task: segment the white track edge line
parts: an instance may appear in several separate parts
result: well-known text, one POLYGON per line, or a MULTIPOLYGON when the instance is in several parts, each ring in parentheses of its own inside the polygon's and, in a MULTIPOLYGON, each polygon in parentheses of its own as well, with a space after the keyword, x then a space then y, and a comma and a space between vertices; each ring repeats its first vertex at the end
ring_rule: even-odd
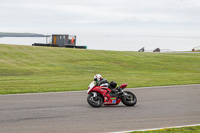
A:
POLYGON ((129 132, 142 131, 150 131, 163 129, 170 128, 176 128, 189 127, 196 126, 200 126, 200 124, 191 124, 193 125, 189 125, 175 126, 169 127, 155 128, 147 129, 133 130, 126 131, 112 132, 108 132, 111 133, 125 133, 129 132))

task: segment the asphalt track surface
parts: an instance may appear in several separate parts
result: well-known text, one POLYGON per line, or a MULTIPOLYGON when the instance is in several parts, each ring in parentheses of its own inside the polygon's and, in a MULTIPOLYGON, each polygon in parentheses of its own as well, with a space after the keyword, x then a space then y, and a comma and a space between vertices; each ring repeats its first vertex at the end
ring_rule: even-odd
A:
POLYGON ((94 108, 88 105, 86 100, 87 96, 86 92, 71 92, 49 93, 32 94, 10 95, 0 95, 0 132, 3 133, 87 133, 110 132, 145 129, 150 128, 155 128, 176 126, 196 124, 200 124, 200 85, 188 85, 184 86, 154 87, 127 89, 135 93, 138 99, 138 103, 133 107, 126 107, 121 103, 116 106, 103 106, 100 108, 94 108))

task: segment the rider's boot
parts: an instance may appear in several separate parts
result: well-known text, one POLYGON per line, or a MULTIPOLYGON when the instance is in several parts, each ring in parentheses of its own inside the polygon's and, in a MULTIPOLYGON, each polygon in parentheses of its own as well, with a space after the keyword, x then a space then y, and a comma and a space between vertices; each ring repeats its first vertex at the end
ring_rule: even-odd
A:
POLYGON ((119 96, 118 95, 118 94, 117 90, 113 89, 112 88, 110 95, 110 96, 115 97, 119 96))

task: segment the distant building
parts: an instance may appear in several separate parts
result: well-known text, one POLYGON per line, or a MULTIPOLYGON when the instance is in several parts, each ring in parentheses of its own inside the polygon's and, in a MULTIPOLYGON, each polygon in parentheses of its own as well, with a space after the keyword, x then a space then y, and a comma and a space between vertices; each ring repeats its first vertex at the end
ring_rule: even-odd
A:
MULTIPOLYGON (((34 46, 42 46, 57 47, 63 47, 72 48, 76 48, 87 49, 87 46, 77 46, 76 43, 76 35, 60 34, 52 34, 52 38, 50 42, 51 43, 45 43, 47 44, 41 43, 35 43, 31 45, 34 46)), ((49 37, 51 36, 46 36, 49 37)))
POLYGON ((75 46, 76 44, 76 35, 61 34, 53 34, 52 37, 52 45, 56 45, 60 47, 65 47, 65 45, 71 45, 75 46))

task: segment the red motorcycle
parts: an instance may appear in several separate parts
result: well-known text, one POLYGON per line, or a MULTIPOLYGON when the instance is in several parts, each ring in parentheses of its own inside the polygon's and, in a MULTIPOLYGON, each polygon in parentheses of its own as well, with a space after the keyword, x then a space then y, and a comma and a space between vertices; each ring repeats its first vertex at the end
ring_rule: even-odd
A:
POLYGON ((100 107, 103 105, 101 104, 108 105, 118 105, 121 100, 123 104, 127 106, 133 106, 137 103, 137 99, 135 95, 132 92, 128 91, 123 91, 127 86, 128 85, 127 83, 123 84, 119 87, 115 88, 117 93, 117 94, 114 95, 108 87, 109 86, 97 86, 95 85, 95 81, 94 81, 89 85, 87 93, 89 94, 87 98, 87 103, 93 107, 100 107))

